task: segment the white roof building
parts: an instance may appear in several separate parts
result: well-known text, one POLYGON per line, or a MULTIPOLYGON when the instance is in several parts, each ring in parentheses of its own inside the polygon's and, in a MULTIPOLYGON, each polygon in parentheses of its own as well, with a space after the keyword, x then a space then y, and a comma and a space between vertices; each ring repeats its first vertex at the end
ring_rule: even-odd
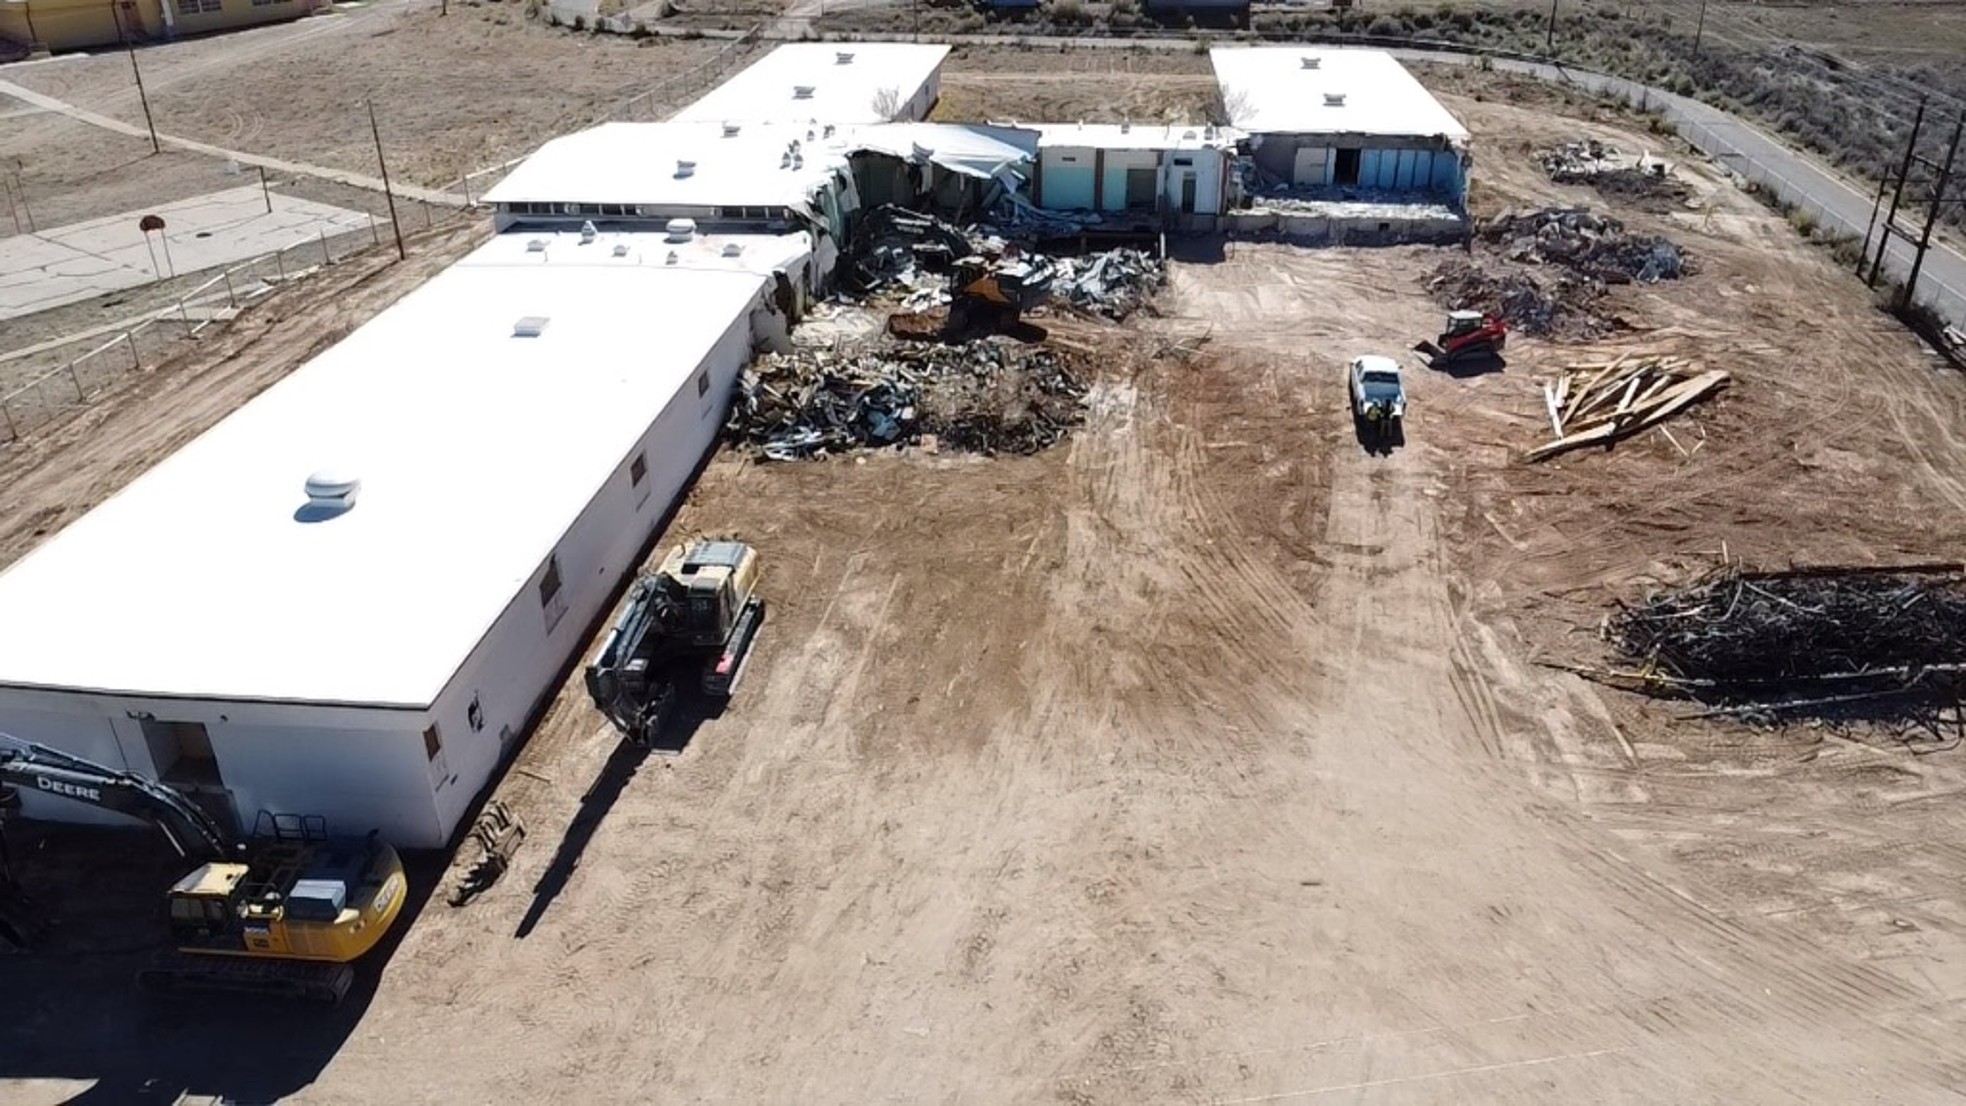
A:
MULTIPOLYGON (((276 384, 55 535, 0 576, 0 730, 173 783, 173 764, 201 757, 246 826, 258 810, 323 814, 340 830, 379 828, 399 846, 441 845, 528 718, 717 435, 734 380, 760 340, 782 336, 782 274, 809 262, 806 236, 570 232, 501 234, 276 384), (346 510, 313 495, 309 484, 360 484, 346 510)), ((33 816, 77 816, 36 806, 33 816)))
POLYGON ((924 119, 939 97, 939 71, 950 49, 947 45, 888 43, 795 43, 782 45, 672 116, 672 122, 704 122, 875 123, 924 119))
POLYGON ((1203 124, 1175 125, 1100 124, 1071 123, 1067 124, 1025 124, 1027 128, 1037 132, 1039 150, 1056 147, 1117 150, 1192 150, 1233 147, 1239 136, 1232 130, 1203 124))
POLYGON ((1438 137, 1456 142, 1465 141, 1469 132, 1395 58, 1381 50, 1277 46, 1269 47, 1215 47, 1209 53, 1231 126, 1253 134, 1292 134, 1438 137))
MULTIPOLYGON (((551 140, 484 194, 487 203, 599 204, 647 207, 649 216, 694 210, 708 213, 731 207, 810 207, 818 193, 848 175, 844 148, 836 129, 823 125, 611 122, 551 140)), ((634 216, 635 210, 607 213, 634 216)))

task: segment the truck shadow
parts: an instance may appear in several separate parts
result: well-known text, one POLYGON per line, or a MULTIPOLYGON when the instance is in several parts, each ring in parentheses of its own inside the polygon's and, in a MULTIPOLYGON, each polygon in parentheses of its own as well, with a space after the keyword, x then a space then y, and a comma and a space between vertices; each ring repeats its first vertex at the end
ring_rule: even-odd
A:
POLYGON ((1405 446, 1404 419, 1395 421, 1390 429, 1383 430, 1376 424, 1361 417, 1355 411, 1350 414, 1355 437, 1360 446, 1368 455, 1389 456, 1397 449, 1405 446))
POLYGON ((645 746, 621 739, 582 799, 549 864, 534 886, 534 898, 513 936, 523 939, 531 934, 572 877, 596 831, 650 757, 673 757, 686 749, 703 723, 722 714, 725 703, 696 695, 684 696, 655 739, 645 746))
POLYGON ((52 918, 48 937, 36 950, 6 957, 5 986, 0 988, 0 1080, 66 1080, 89 1084, 64 1101, 77 1104, 173 1103, 190 1094, 237 1102, 271 1102, 296 1094, 316 1080, 366 1015, 388 962, 425 906, 445 867, 441 854, 403 854, 411 890, 392 934, 357 966, 356 985, 339 1006, 327 1007, 287 1000, 207 995, 153 996, 137 989, 134 976, 154 956, 168 948, 164 892, 183 871, 184 861, 151 832, 21 822, 12 830, 16 876, 52 918))

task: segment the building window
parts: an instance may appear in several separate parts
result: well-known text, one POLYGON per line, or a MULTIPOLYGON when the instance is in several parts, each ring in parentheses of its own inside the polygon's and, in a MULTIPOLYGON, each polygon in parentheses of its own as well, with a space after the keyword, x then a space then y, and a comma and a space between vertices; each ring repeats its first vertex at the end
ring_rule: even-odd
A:
POLYGON ((287 2, 287 0, 251 0, 252 5, 256 7, 270 6, 287 2))
POLYGON ((200 0, 199 10, 204 13, 216 13, 222 11, 223 0, 200 0))
POLYGON ((697 390, 699 397, 707 395, 710 387, 710 382, 707 370, 705 370, 697 377, 697 390))
POLYGON ((631 479, 631 487, 638 487, 645 481, 647 472, 646 453, 638 453, 631 463, 629 472, 631 479))
POLYGON ((180 14, 187 15, 196 15, 199 10, 199 4, 200 0, 177 0, 177 8, 180 14))
POLYGON ((427 759, 434 761, 442 749, 442 742, 438 726, 433 724, 423 732, 423 738, 427 759))
POLYGON ((550 606, 561 590, 561 577, 556 555, 550 558, 544 574, 539 585, 540 600, 542 607, 550 606))

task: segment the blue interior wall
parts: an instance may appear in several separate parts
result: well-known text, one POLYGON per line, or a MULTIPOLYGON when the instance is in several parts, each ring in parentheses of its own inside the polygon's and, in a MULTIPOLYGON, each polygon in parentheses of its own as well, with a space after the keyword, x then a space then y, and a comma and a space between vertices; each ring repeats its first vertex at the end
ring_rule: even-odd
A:
POLYGON ((1042 207, 1054 210, 1091 210, 1094 204, 1094 170, 1090 165, 1082 166, 1047 165, 1044 171, 1042 207))

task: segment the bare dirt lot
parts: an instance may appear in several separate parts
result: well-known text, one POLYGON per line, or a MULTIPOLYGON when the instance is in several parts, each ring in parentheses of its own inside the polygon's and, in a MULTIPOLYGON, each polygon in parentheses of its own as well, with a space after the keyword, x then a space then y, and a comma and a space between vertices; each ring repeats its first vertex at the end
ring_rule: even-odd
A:
MULTIPOLYGON (((62 988, 58 1005, 23 985, 0 999, 0 1069, 25 1101, 58 1101, 101 1078, 100 1101, 140 1089, 340 1102, 388 1100, 1158 1102, 1935 1102, 1966 1083, 1958 1002, 1966 987, 1958 750, 1919 756, 1888 740, 1696 723, 1533 664, 1582 654, 1609 599, 1721 548, 1764 561, 1927 559, 1947 552, 1962 504, 1961 379, 1938 370, 1820 253, 1706 166, 1684 165, 1696 207, 1669 215, 1611 209, 1694 250, 1702 267, 1684 282, 1612 290, 1630 330, 1606 348, 1513 341, 1506 371, 1459 379, 1411 367, 1407 444, 1383 457, 1361 449, 1346 413, 1339 366, 1358 351, 1397 353, 1441 321, 1418 278, 1439 251, 1187 245, 1153 323, 1114 339, 1086 426, 1057 451, 1019 460, 886 455, 777 467, 717 456, 670 531, 736 533, 764 550, 772 615, 738 701, 672 757, 626 753, 570 680, 499 789, 532 829, 512 873, 468 909, 428 905, 354 1007, 320 1020, 173 1017, 129 1000, 113 957, 28 958, 23 978, 62 988), (1731 391, 1672 424, 1691 457, 1655 434, 1532 468, 1519 455, 1548 435, 1535 376, 1604 348, 1669 349, 1736 373, 1731 391), (1206 336, 1197 358, 1156 357, 1169 339, 1206 336)), ((154 459, 191 428, 107 433, 155 415, 154 392, 129 391, 31 455, 0 454, 10 556, 154 459)), ((1542 179, 1527 150, 1586 134, 1643 149, 1631 123, 1452 97, 1481 145, 1478 206, 1601 200, 1542 179)), ((153 390, 208 380, 201 413, 241 400, 374 304, 314 308, 156 375, 153 390)))

